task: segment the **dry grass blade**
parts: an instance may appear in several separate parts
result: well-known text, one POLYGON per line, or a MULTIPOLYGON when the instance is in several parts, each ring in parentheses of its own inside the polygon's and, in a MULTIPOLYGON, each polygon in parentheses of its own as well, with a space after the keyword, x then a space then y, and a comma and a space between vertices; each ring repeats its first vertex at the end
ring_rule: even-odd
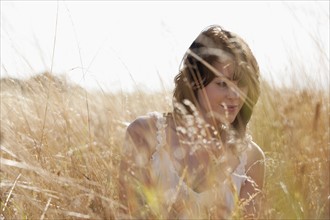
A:
POLYGON ((43 220, 47 211, 51 201, 51 198, 49 198, 43 212, 40 218, 40 220, 43 220))
POLYGON ((14 189, 18 181, 18 180, 21 176, 21 174, 19 174, 15 180, 9 192, 6 200, 4 204, 4 206, 2 210, 2 212, 4 212, 10 199, 14 189))

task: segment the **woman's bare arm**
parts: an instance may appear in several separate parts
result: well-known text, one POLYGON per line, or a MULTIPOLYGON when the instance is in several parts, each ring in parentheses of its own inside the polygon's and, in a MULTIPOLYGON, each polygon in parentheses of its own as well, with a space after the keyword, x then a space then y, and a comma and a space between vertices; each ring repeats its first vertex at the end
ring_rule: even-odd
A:
POLYGON ((244 214, 245 218, 249 218, 254 219, 258 217, 262 195, 262 191, 264 183, 265 171, 265 157, 263 152, 257 144, 252 143, 251 148, 247 150, 248 158, 246 169, 247 173, 246 174, 249 178, 241 188, 240 197, 245 203, 245 209, 244 214))

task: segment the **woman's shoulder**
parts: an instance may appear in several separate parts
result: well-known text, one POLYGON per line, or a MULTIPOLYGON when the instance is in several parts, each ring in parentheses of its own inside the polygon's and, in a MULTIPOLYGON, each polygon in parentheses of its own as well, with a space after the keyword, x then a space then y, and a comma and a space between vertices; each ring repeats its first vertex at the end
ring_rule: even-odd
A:
POLYGON ((156 127, 157 120, 162 116, 162 114, 158 112, 150 112, 145 115, 141 115, 137 117, 128 125, 127 130, 128 133, 136 133, 150 131, 154 130, 156 127))
POLYGON ((264 152, 263 151, 260 146, 253 141, 251 141, 250 144, 249 148, 251 153, 252 154, 256 157, 260 159, 265 158, 264 152))
POLYGON ((262 149, 258 144, 251 140, 250 142, 249 140, 249 145, 246 151, 247 155, 247 163, 248 167, 252 166, 258 163, 264 164, 265 156, 265 155, 262 149))
POLYGON ((157 112, 150 112, 145 115, 138 116, 138 117, 129 124, 126 130, 126 138, 130 139, 135 143, 140 142, 144 142, 149 145, 155 145, 154 141, 156 140, 157 132, 165 126, 166 126, 166 119, 163 113, 157 112))
POLYGON ((140 153, 142 151, 148 155, 153 151, 156 145, 156 133, 157 129, 156 125, 157 119, 151 114, 145 114, 147 115, 142 115, 135 118, 127 127, 126 131, 124 148, 123 149, 125 154, 130 154, 137 151, 138 148, 140 153))

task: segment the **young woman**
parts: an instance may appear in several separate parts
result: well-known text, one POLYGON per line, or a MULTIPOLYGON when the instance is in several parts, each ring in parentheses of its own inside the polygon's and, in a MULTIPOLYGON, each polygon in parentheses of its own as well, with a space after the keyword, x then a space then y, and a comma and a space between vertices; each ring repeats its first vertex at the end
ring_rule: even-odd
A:
POLYGON ((173 98, 173 112, 163 113, 154 112, 137 118, 127 128, 126 139, 121 166, 120 189, 120 200, 125 206, 126 214, 131 217, 143 218, 151 216, 157 218, 229 218, 233 216, 257 218, 264 181, 264 155, 262 151, 247 133, 246 128, 260 93, 259 82, 259 69, 256 59, 244 40, 237 35, 214 24, 202 31, 186 52, 179 73, 175 78, 175 86, 173 98))

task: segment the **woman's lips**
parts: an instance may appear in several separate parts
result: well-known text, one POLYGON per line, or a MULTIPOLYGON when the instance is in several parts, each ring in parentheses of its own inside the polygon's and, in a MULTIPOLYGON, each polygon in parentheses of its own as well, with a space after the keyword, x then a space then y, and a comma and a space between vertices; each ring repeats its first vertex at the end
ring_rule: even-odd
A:
POLYGON ((235 111, 238 109, 238 105, 223 105, 222 103, 221 107, 225 109, 224 110, 228 112, 229 113, 237 112, 235 111))

